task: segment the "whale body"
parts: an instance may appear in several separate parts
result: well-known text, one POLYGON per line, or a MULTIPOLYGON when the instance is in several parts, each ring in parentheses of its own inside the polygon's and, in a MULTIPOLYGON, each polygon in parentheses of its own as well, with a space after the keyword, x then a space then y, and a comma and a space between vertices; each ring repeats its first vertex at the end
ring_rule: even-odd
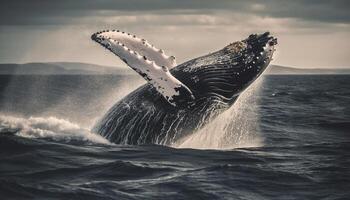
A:
MULTIPOLYGON (((116 103, 94 127, 93 131, 101 135, 113 143, 122 144, 154 144, 171 145, 200 129, 218 115, 232 106, 238 97, 254 80, 258 78, 270 63, 277 40, 267 32, 263 34, 252 34, 246 39, 232 43, 222 49, 210 54, 196 58, 176 66, 173 61, 172 57, 153 55, 151 50, 141 53, 135 53, 138 49, 145 50, 131 42, 127 45, 121 44, 118 39, 126 33, 117 31, 104 31, 93 34, 92 38, 120 57, 136 71, 146 79, 148 83, 138 88, 116 103), (134 57, 129 59, 130 55, 142 56, 143 62, 150 60, 149 68, 144 69, 143 64, 134 57), (121 45, 121 49, 114 48, 114 44, 121 45), (108 37, 104 37, 112 32, 120 34, 115 36, 111 33, 108 37), (166 64, 161 67, 157 68, 157 63, 166 64), (144 55, 149 55, 148 59, 144 55)), ((156 50, 162 53, 162 50, 156 50)))

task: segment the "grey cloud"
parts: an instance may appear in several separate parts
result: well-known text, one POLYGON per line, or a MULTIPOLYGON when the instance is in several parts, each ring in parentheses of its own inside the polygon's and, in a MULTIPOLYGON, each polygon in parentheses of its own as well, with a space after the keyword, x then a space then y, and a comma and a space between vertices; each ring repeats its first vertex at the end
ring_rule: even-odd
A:
POLYGON ((133 0, 121 1, 123 0, 103 0, 99 1, 91 0, 48 0, 44 1, 40 0, 3 0, 0 9, 0 25, 50 25, 79 23, 80 19, 88 18, 97 15, 102 12, 112 13, 116 15, 121 12, 126 11, 135 11, 140 13, 138 14, 156 12, 160 15, 166 13, 176 10, 180 10, 183 12, 191 12, 194 14, 209 13, 213 11, 222 11, 236 13, 241 13, 251 15, 266 16, 280 18, 296 18, 304 20, 334 23, 341 23, 350 24, 350 3, 345 0, 272 0, 261 1, 255 0, 250 1, 206 0, 151 0, 147 1, 133 0))
POLYGON ((330 0, 326 1, 318 0, 306 0, 280 1, 270 0, 266 10, 258 11, 259 14, 264 15, 269 15, 275 17, 288 17, 309 20, 327 22, 350 23, 350 15, 349 11, 350 7, 350 2, 345 0, 330 0))

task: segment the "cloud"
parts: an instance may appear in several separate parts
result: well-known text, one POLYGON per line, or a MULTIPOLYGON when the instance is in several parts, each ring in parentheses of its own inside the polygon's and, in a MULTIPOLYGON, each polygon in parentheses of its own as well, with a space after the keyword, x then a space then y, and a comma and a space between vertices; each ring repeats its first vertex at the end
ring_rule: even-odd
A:
POLYGON ((59 0, 48 0, 44 1, 38 0, 3 0, 0 9, 0 25, 47 25, 68 24, 82 22, 87 22, 79 19, 88 18, 95 15, 96 17, 101 16, 101 13, 110 13, 114 15, 118 13, 133 11, 139 15, 143 15, 143 13, 157 12, 158 15, 166 14, 173 11, 177 11, 186 12, 199 15, 211 13, 213 11, 237 13, 264 17, 283 18, 295 18, 308 21, 314 21, 330 23, 341 23, 350 24, 350 4, 345 0, 292 0, 259 0, 246 1, 208 0, 150 0, 146 1, 132 0, 103 0, 99 1, 91 0, 59 0))
POLYGON ((0 9, 0 40, 2 48, 0 50, 0 61, 5 62, 62 61, 68 61, 87 62, 118 66, 122 65, 118 58, 100 48, 90 40, 91 33, 105 29, 118 29, 134 33, 148 40, 158 47, 167 50, 169 55, 175 55, 179 62, 217 50, 231 42, 243 39, 252 33, 270 31, 279 38, 278 53, 275 64, 318 67, 323 66, 346 66, 350 61, 348 57, 350 46, 349 39, 350 27, 349 6, 346 1, 302 0, 287 1, 283 0, 250 1, 204 0, 130 0, 126 1, 116 0, 102 0, 98 1, 88 0, 62 0, 58 1, 48 0, 44 1, 34 0, 4 0, 0 9))

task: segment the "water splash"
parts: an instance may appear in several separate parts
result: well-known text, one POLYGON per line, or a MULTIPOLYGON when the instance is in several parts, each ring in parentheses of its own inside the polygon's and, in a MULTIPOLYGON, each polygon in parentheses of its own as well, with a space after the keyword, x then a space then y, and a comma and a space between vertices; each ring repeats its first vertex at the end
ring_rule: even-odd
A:
MULTIPOLYGON (((79 106, 79 109, 73 109, 69 112, 65 107, 71 103, 74 103, 67 108, 75 108, 82 103, 75 105, 77 98, 73 98, 67 96, 59 101, 56 107, 50 107, 36 114, 25 115, 25 117, 16 117, 12 114, 8 114, 0 113, 0 133, 7 132, 11 132, 19 136, 33 138, 47 138, 55 140, 69 141, 75 140, 99 143, 108 143, 108 141, 102 137, 91 132, 89 128, 95 120, 99 118, 101 114, 107 112, 103 109, 109 108, 115 102, 143 83, 143 79, 130 82, 126 79, 119 83, 117 87, 109 88, 108 92, 104 92, 96 98, 97 100, 84 102, 84 107, 79 106), (96 109, 99 111, 93 114, 96 118, 91 117, 86 111, 86 107, 95 106, 103 103, 102 109, 96 109), (77 117, 71 117, 73 110, 77 117)), ((233 107, 220 115, 209 124, 184 140, 171 146, 182 148, 215 149, 230 149, 238 147, 262 146, 262 139, 259 135, 258 117, 256 107, 257 96, 261 81, 258 80, 242 94, 233 107)), ((171 127, 177 128, 181 120, 181 115, 177 122, 171 122, 171 127)), ((157 140, 157 144, 163 144, 164 141, 157 140)), ((40 80, 40 85, 44 85, 40 80)), ((128 133, 132 130, 128 128, 128 133)), ((165 138, 170 138, 171 136, 165 138)))
POLYGON ((87 129, 79 126, 79 125, 66 120, 53 117, 49 117, 45 118, 41 117, 31 117, 27 118, 17 117, 6 115, 0 114, 0 134, 7 134, 11 133, 21 137, 32 138, 42 138, 51 139, 57 141, 80 141, 106 144, 110 144, 108 140, 105 139, 99 135, 92 133, 87 129))
POLYGON ((18 114, 22 116, 38 116, 43 117, 54 116, 58 118, 62 118, 85 127, 91 127, 99 118, 105 114, 112 105, 133 90, 146 82, 141 77, 129 75, 122 76, 106 75, 81 76, 79 75, 68 76, 64 75, 54 76, 42 76, 38 75, 24 76, 17 75, 13 76, 6 76, 5 85, 2 85, 3 90, 1 95, 5 98, 0 99, 0 111, 3 113, 18 114))
POLYGON ((259 134, 259 119, 257 103, 259 96, 259 92, 264 78, 259 78, 248 88, 241 94, 233 106, 225 112, 221 114, 200 130, 177 143, 172 147, 181 148, 212 149, 226 149, 250 147, 258 147, 263 145, 263 139, 259 134))

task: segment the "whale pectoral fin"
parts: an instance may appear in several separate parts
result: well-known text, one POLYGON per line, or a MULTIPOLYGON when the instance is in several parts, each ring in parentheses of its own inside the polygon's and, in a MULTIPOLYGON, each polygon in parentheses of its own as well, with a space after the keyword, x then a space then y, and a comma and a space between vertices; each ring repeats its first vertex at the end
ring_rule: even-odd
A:
MULTIPOLYGON (((91 36, 92 39, 100 44, 112 52, 119 57, 129 66, 138 73, 154 87, 171 105, 176 106, 186 105, 194 99, 194 97, 190 89, 171 74, 167 66, 163 65, 159 66, 158 63, 166 62, 164 60, 157 63, 153 60, 137 51, 139 48, 135 48, 136 45, 132 42, 125 40, 119 40, 108 37, 110 35, 102 34, 107 32, 103 32, 101 33, 96 33, 91 36), (120 41, 127 41, 128 46, 120 41)), ((141 50, 142 53, 146 52, 154 58, 159 58, 149 52, 141 50)))
POLYGON ((170 69, 176 65, 175 57, 173 56, 167 56, 162 49, 158 49, 149 43, 144 39, 136 37, 136 36, 129 33, 122 32, 118 30, 113 30, 111 31, 104 31, 95 33, 92 37, 96 37, 100 36, 105 38, 109 38, 111 40, 115 40, 123 44, 128 48, 131 50, 136 52, 143 56, 145 56, 150 60, 154 61, 158 66, 165 66, 169 68, 170 69))

